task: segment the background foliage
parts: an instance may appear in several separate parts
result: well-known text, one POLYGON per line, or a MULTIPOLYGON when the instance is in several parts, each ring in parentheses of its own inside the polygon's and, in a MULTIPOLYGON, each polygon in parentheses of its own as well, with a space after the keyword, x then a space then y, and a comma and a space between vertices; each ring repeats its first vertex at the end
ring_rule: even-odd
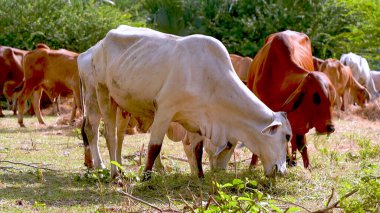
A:
POLYGON ((165 32, 182 36, 197 33, 206 34, 217 38, 223 42, 231 53, 253 57, 263 44, 266 37, 272 33, 288 29, 306 33, 312 40, 314 55, 323 58, 335 57, 339 58, 342 53, 354 52, 363 56, 369 60, 372 69, 380 69, 380 8, 378 0, 234 0, 116 0, 112 1, 98 0, 0 0, 0 44, 26 49, 33 49, 36 43, 43 42, 55 48, 64 48, 79 52, 83 51, 93 45, 104 36, 107 31, 121 24, 127 24, 137 26, 147 26, 165 32))

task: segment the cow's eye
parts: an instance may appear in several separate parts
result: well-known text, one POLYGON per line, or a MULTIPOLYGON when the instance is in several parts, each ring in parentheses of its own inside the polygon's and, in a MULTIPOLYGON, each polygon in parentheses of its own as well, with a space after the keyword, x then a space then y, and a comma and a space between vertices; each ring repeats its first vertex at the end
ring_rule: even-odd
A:
POLYGON ((318 93, 314 93, 313 96, 313 103, 317 104, 318 106, 321 102, 321 99, 318 93))
POLYGON ((286 135, 286 141, 289 142, 291 137, 291 135, 287 134, 286 135))

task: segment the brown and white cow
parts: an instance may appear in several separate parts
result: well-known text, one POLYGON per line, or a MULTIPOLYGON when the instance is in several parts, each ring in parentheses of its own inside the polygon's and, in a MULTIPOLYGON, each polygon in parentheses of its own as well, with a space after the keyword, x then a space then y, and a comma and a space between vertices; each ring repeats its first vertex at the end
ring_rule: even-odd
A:
MULTIPOLYGON (((250 67, 249 77, 247 86, 252 90, 255 95, 274 111, 286 111, 291 125, 293 134, 292 143, 292 155, 290 161, 290 165, 295 165, 296 153, 296 148, 300 151, 303 159, 304 167, 309 169, 310 165, 307 149, 305 135, 313 126, 318 133, 330 133, 334 132, 334 126, 332 120, 332 108, 335 98, 335 89, 331 82, 325 74, 320 72, 314 72, 313 62, 311 48, 311 42, 308 36, 302 33, 291 31, 285 31, 272 34, 267 38, 265 44, 256 55, 250 67)), ((251 164, 256 164, 257 160, 255 155, 251 164)))
MULTIPOLYGON (((163 140, 171 121, 179 123, 188 131, 197 133, 210 139, 221 150, 228 146, 228 141, 237 140, 241 141, 254 153, 261 156, 266 176, 271 176, 276 171, 284 173, 286 169, 285 163, 287 142, 291 135, 290 125, 283 113, 272 111, 254 95, 248 89, 241 81, 234 71, 227 51, 221 42, 211 37, 200 35, 181 37, 162 33, 146 28, 136 28, 122 25, 108 33, 104 39, 78 57, 79 71, 83 84, 89 83, 93 86, 83 85, 85 102, 88 93, 97 94, 89 97, 92 104, 98 103, 99 111, 91 111, 91 105, 85 105, 84 130, 91 154, 89 157, 99 156, 97 145, 98 141, 97 132, 98 118, 103 117, 107 134, 106 138, 112 160, 119 160, 120 149, 116 146, 118 127, 116 116, 117 107, 144 121, 143 129, 150 129, 151 133, 145 170, 148 178, 156 158, 160 152, 163 140)), ((111 165, 111 173, 114 177, 117 173, 115 165, 111 165)), ((95 167, 101 166, 101 161, 95 159, 95 167)), ((202 150, 202 143, 196 146, 198 151, 202 150)), ((197 160, 201 160, 201 152, 197 153, 197 160)))
MULTIPOLYGON (((44 44, 39 44, 36 49, 27 53, 24 57, 23 67, 24 73, 24 78, 21 87, 15 90, 20 90, 18 109, 19 110, 18 117, 18 122, 22 128, 25 126, 23 122, 23 117, 25 106, 25 102, 37 88, 43 88, 51 99, 55 99, 62 91, 70 90, 73 91, 74 97, 74 105, 70 119, 72 122, 75 118, 77 106, 80 106, 80 84, 77 65, 77 58, 78 54, 64 49, 52 50, 44 44)), ((37 118, 42 125, 44 122, 39 109, 35 111, 37 118)), ((35 105, 39 108, 39 103, 35 105)), ((41 97, 41 92, 38 96, 41 97)))
POLYGON ((253 60, 249 57, 244 57, 234 54, 230 54, 231 61, 235 71, 241 80, 246 84, 248 80, 248 73, 250 65, 252 61, 253 60))
POLYGON ((351 70, 348 66, 343 65, 339 60, 333 59, 326 59, 320 66, 320 71, 324 73, 328 76, 335 88, 337 93, 336 104, 338 108, 344 111, 347 107, 348 101, 348 95, 350 95, 354 102, 358 104, 359 106, 364 107, 366 102, 370 101, 370 95, 366 88, 359 84, 353 76, 351 70))

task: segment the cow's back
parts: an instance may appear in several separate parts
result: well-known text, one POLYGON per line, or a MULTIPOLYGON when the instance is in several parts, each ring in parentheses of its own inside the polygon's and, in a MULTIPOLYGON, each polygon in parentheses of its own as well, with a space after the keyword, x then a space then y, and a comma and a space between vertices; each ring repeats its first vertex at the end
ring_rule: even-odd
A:
POLYGON ((204 87, 208 87, 212 86, 208 81, 212 78, 224 78, 225 73, 217 73, 221 71, 229 70, 231 75, 235 75, 231 65, 231 69, 222 66, 221 64, 231 64, 229 57, 223 45, 218 41, 210 37, 199 35, 195 35, 184 37, 179 37, 157 32, 149 29, 139 28, 135 28, 123 26, 115 30, 111 30, 104 39, 95 46, 93 56, 95 79, 98 82, 107 86, 116 102, 125 109, 133 114, 145 116, 151 116, 148 112, 154 113, 156 106, 155 105, 159 100, 167 99, 172 101, 190 98, 204 92, 204 87), (171 92, 174 88, 178 93, 171 92), (176 94, 183 94, 178 98, 176 94), (191 84, 190 82, 196 82, 196 85, 191 84), (205 68, 210 69, 206 73, 205 68), (219 50, 223 47, 223 51, 219 50))
POLYGON ((274 111, 279 111, 286 100, 296 89, 298 87, 309 71, 314 70, 311 51, 311 44, 309 39, 305 34, 291 31, 287 31, 273 34, 266 39, 266 43, 262 49, 258 53, 255 57, 250 67, 248 83, 248 87, 267 105, 274 111))

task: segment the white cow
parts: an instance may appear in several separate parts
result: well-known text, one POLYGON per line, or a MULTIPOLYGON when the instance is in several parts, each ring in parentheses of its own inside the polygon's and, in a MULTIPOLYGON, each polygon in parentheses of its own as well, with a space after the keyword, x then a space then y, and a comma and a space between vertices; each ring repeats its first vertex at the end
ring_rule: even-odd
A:
POLYGON ((372 79, 369 66, 367 60, 364 58, 354 53, 351 52, 347 54, 343 54, 340 59, 340 60, 343 64, 348 66, 351 68, 352 72, 353 75, 356 80, 365 87, 366 87, 371 95, 371 100, 373 100, 380 96, 380 93, 376 90, 373 79, 372 79))
MULTIPOLYGON (((84 133, 89 141, 89 149, 93 157, 98 155, 98 151, 93 144, 97 139, 97 129, 92 127, 92 117, 103 117, 105 125, 107 142, 111 160, 117 160, 120 152, 116 144, 118 128, 116 116, 117 107, 142 120, 144 124, 143 129, 150 128, 151 133, 145 170, 146 177, 148 177, 161 148, 163 140, 171 121, 178 122, 188 131, 198 133, 210 139, 220 151, 227 147, 229 141, 241 141, 254 153, 261 157, 264 168, 265 175, 270 176, 277 172, 283 173, 287 170, 285 165, 287 143, 291 135, 291 127, 284 113, 272 111, 255 96, 239 79, 234 71, 227 51, 221 42, 211 37, 200 35, 181 37, 162 33, 146 28, 136 28, 122 25, 108 33, 105 38, 87 51, 79 56, 78 60, 79 72, 85 87, 83 98, 97 99, 99 112, 89 110, 91 106, 85 106, 84 133), (87 95, 89 87, 95 95, 87 95)), ((117 175, 117 168, 111 164, 111 176, 117 175)), ((99 162, 95 161, 95 167, 100 167, 99 162)))

